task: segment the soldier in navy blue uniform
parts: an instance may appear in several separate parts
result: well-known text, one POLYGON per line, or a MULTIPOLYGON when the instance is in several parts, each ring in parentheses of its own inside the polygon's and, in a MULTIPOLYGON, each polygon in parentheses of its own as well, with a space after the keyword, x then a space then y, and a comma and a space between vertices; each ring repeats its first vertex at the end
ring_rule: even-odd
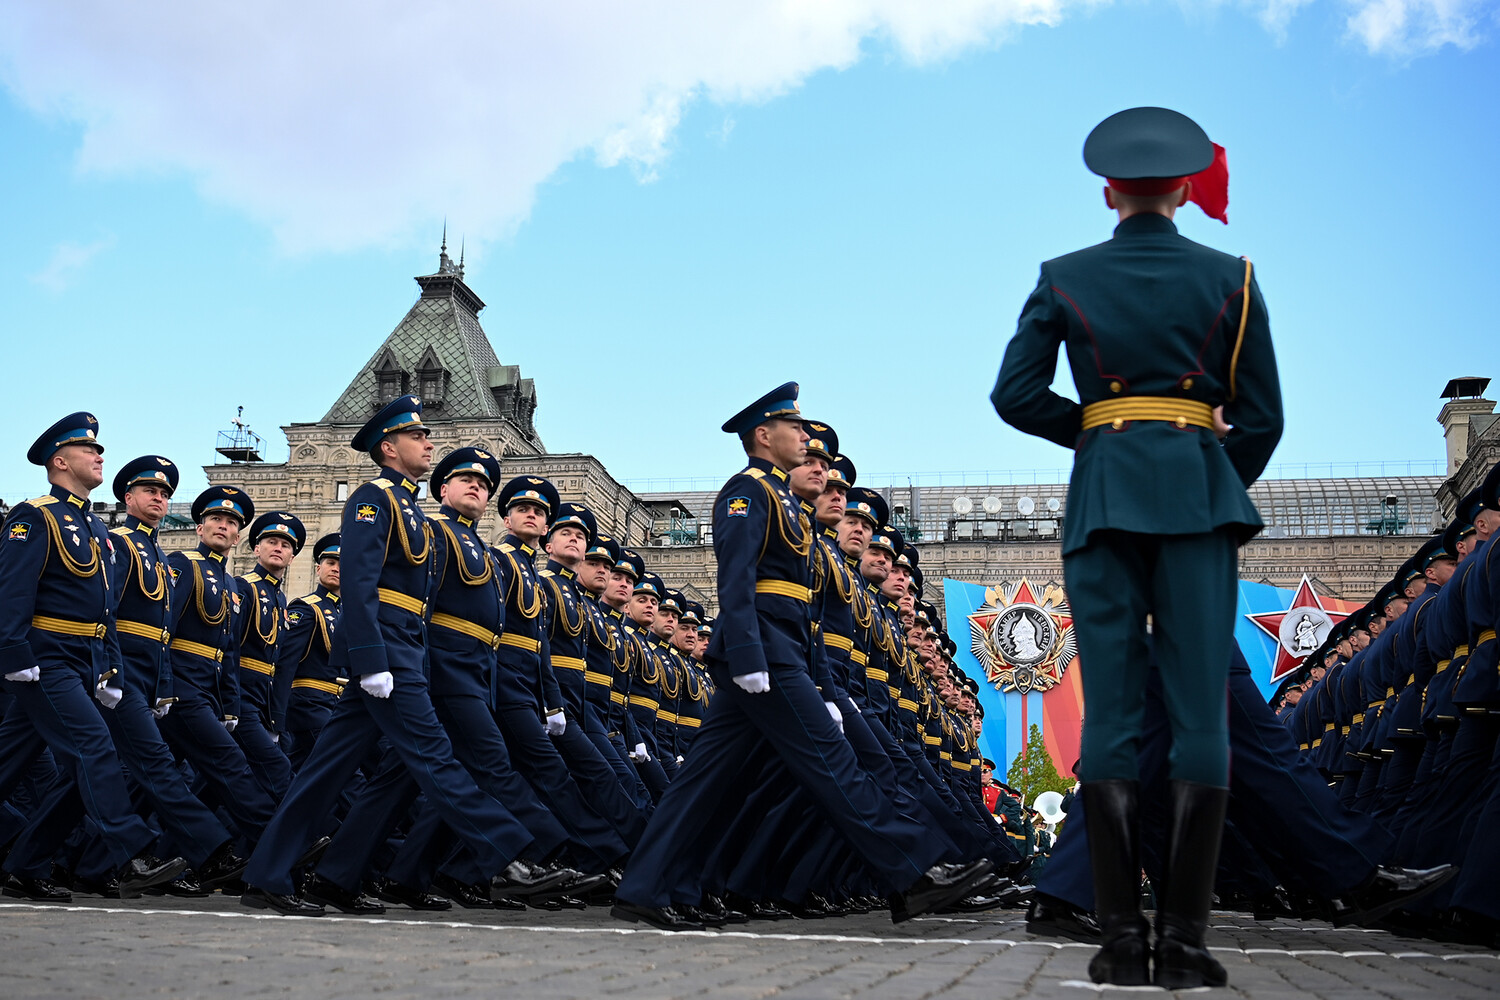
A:
POLYGON ((199 545, 193 550, 174 552, 167 559, 174 582, 169 650, 175 704, 158 725, 175 755, 188 761, 206 785, 204 793, 211 803, 225 809, 251 845, 260 838, 277 804, 256 779, 232 730, 238 725, 239 690, 232 658, 235 584, 225 565, 225 557, 238 541, 240 530, 254 515, 254 505, 242 489, 216 485, 202 492, 192 503, 191 514, 197 525, 199 545))
POLYGON ((1082 753, 1094 876, 1106 938, 1090 969, 1095 982, 1174 988, 1225 984, 1225 973, 1202 945, 1228 788, 1228 741, 1224 691, 1235 619, 1238 547, 1263 526, 1245 490, 1263 471, 1283 430, 1282 407, 1266 309, 1248 261, 1214 251, 1178 235, 1172 216, 1191 197, 1221 219, 1227 202, 1227 167, 1204 131, 1184 115, 1162 108, 1134 108, 1111 116, 1094 129, 1083 147, 1085 164, 1108 181, 1104 200, 1120 217, 1112 240, 1047 262, 1018 322, 990 399, 1004 421, 1075 451, 1063 545, 1064 570, 1084 672, 1086 713, 1082 753), (1137 746, 1147 670, 1147 615, 1160 637, 1161 665, 1175 737, 1171 761, 1175 815, 1154 953, 1139 905, 1137 746), (1066 349, 1081 404, 1050 390, 1062 346, 1066 349))
POLYGON ((442 818, 474 852, 483 871, 504 875, 507 883, 541 877, 515 860, 533 842, 530 834, 505 808, 480 790, 457 759, 430 701, 426 663, 427 604, 434 569, 432 528, 417 502, 417 483, 432 467, 432 448, 418 398, 405 395, 384 406, 350 442, 379 466, 380 475, 356 489, 346 502, 340 533, 343 612, 330 660, 333 668, 358 681, 358 689, 347 689, 252 857, 244 878, 252 885, 241 898, 246 905, 288 914, 321 915, 324 908, 297 897, 292 871, 331 823, 339 792, 384 736, 400 756, 442 818))
POLYGON ((274 683, 282 640, 287 627, 287 598, 282 587, 292 560, 306 542, 306 529, 298 518, 281 510, 262 513, 250 526, 249 542, 256 561, 255 569, 236 579, 241 602, 235 619, 233 657, 239 671, 240 711, 234 734, 259 781, 273 799, 280 801, 290 785, 292 770, 286 751, 279 747, 272 720, 274 709, 274 683))
POLYGON ((845 835, 867 866, 892 892, 893 920, 900 921, 962 897, 990 873, 988 862, 957 868, 936 866, 939 853, 919 821, 899 813, 873 779, 861 771, 837 723, 843 714, 814 687, 810 609, 812 527, 785 486, 787 471, 805 461, 807 437, 796 404, 797 386, 789 383, 752 404, 725 424, 724 431, 738 435, 749 459, 747 467, 728 481, 714 503, 713 526, 721 613, 707 658, 719 689, 695 744, 695 752, 664 795, 620 885, 614 915, 671 930, 703 927, 672 910, 672 904, 697 905, 703 888, 694 884, 709 848, 703 834, 727 795, 741 793, 732 780, 746 762, 775 753, 845 835))
MULTIPOLYGON (((441 507, 432 520, 437 579, 433 589, 428 640, 432 703, 459 760, 484 792, 504 806, 533 836, 525 864, 553 854, 568 839, 565 831, 514 768, 493 714, 496 659, 504 617, 504 600, 490 550, 476 529, 501 470, 497 458, 481 448, 461 448, 449 453, 438 463, 432 478, 441 507)), ((386 753, 367 792, 359 798, 319 866, 306 898, 353 913, 372 915, 384 908, 361 893, 362 882, 393 824, 404 816, 420 789, 397 753, 386 753)), ((499 901, 499 894, 469 889, 484 874, 468 849, 449 863, 442 881, 437 868, 448 860, 457 839, 432 803, 427 801, 387 873, 381 895, 423 909, 434 908, 421 890, 433 884, 462 903, 489 906, 499 901)), ((515 888, 536 902, 545 885, 531 884, 515 888)), ((550 876, 553 884, 570 880, 575 873, 561 871, 550 876)))
MULTIPOLYGON (((97 440, 98 421, 92 414, 78 411, 50 426, 27 451, 27 461, 45 469, 51 488, 47 494, 16 506, 6 520, 0 542, 0 672, 14 701, 9 711, 25 718, 65 771, 68 782, 53 790, 53 796, 78 795, 106 845, 124 896, 176 878, 187 865, 185 859, 158 860, 145 851, 155 836, 133 811, 108 727, 95 708, 94 698, 111 710, 123 697, 122 663, 115 626, 114 548, 104 524, 90 512, 88 496, 103 480, 103 449, 97 440)), ((51 844, 32 843, 36 825, 24 830, 6 861, 5 893, 26 898, 67 900, 69 892, 49 881, 51 844)), ((43 814, 56 806, 43 802, 43 814)))
POLYGON ((583 720, 586 733, 611 765, 621 786, 639 809, 647 816, 654 807, 654 799, 631 760, 635 748, 625 746, 623 734, 611 729, 612 697, 617 670, 628 668, 626 646, 617 636, 603 598, 620 555, 619 545, 611 538, 597 533, 576 573, 579 584, 588 595, 583 604, 587 621, 584 631, 585 647, 585 700, 583 720))
POLYGON ((593 513, 580 504, 561 503, 546 535, 545 548, 549 560, 540 575, 548 606, 548 650, 551 669, 560 691, 567 725, 552 737, 572 776, 596 811, 609 821, 628 847, 634 847, 645 827, 647 815, 621 786, 614 768, 589 735, 585 721, 587 693, 587 647, 591 603, 578 581, 578 572, 598 530, 593 513))
POLYGON ((313 553, 317 582, 313 592, 289 602, 287 612, 288 630, 282 640, 273 696, 272 723, 295 770, 300 769, 348 682, 328 664, 340 615, 340 555, 339 532, 331 532, 315 541, 313 553))
POLYGON ((646 742, 650 734, 641 730, 631 709, 631 695, 635 693, 635 674, 641 662, 643 647, 633 627, 629 612, 637 584, 645 575, 644 562, 639 554, 611 542, 617 559, 601 597, 600 606, 604 614, 604 623, 614 638, 614 651, 611 658, 613 673, 608 724, 617 746, 634 764, 653 801, 659 801, 670 781, 664 768, 646 742))
POLYGON ((579 863, 595 876, 620 862, 629 851, 623 839, 583 794, 551 738, 563 735, 569 724, 558 683, 551 665, 547 621, 547 593, 535 567, 536 549, 560 503, 555 486, 542 477, 518 476, 500 490, 496 502, 507 531, 493 557, 500 588, 505 600, 505 626, 499 645, 499 666, 495 676, 496 715, 516 769, 536 788, 544 802, 569 831, 579 863))

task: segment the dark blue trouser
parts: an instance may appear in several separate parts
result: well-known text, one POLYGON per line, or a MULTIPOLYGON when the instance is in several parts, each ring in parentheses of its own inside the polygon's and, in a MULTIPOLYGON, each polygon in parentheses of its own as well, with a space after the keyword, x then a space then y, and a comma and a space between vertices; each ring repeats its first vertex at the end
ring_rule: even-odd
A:
POLYGON ((274 802, 279 802, 290 786, 293 770, 287 755, 272 738, 270 733, 256 711, 252 709, 239 720, 233 736, 241 748, 254 776, 274 802))
MULTIPOLYGON (((453 830, 471 847, 485 870, 497 874, 531 845, 532 837, 507 809, 481 791, 453 754, 452 745, 433 708, 423 670, 393 663, 394 689, 389 699, 374 699, 355 684, 346 689, 311 753, 251 858, 245 881, 272 893, 288 894, 293 891, 292 868, 299 856, 330 827, 340 791, 384 735, 425 794, 453 830)), ((387 642, 388 657, 399 648, 387 642)), ((414 650, 415 657, 420 664, 420 650, 414 650)))
POLYGON ((606 726, 592 706, 585 705, 582 722, 585 733, 598 749, 615 774, 617 781, 631 802, 648 817, 654 806, 654 800, 635 768, 608 733, 606 726))
POLYGON ((206 785, 213 799, 222 806, 252 844, 260 838, 276 809, 276 804, 256 780, 239 745, 226 729, 212 706, 203 698, 185 697, 174 705, 168 715, 158 723, 160 731, 175 754, 187 760, 206 785))
MULTIPOLYGON (((627 870, 617 897, 642 905, 669 906, 673 887, 682 885, 684 873, 700 873, 708 848, 704 829, 726 796, 740 792, 730 783, 745 761, 775 754, 785 763, 793 780, 806 789, 876 875, 898 891, 907 888, 941 857, 942 850, 919 820, 899 812, 875 780, 859 768, 854 752, 833 722, 805 667, 771 666, 771 691, 749 695, 735 686, 725 666, 716 663, 714 670, 718 690, 694 745, 694 754, 665 793, 627 870)), ((679 902, 697 902, 701 891, 679 902)))
MULTIPOLYGON (((55 788, 40 811, 44 815, 57 807, 50 799, 76 793, 87 815, 93 819, 115 865, 122 866, 140 853, 156 838, 145 822, 133 812, 121 766, 105 722, 98 716, 90 668, 80 664, 42 663, 40 681, 25 683, 4 682, 15 699, 13 710, 23 713, 72 781, 55 788)), ((32 842, 41 832, 35 819, 20 835, 6 863, 8 871, 17 871, 11 864, 55 850, 58 841, 32 842)))
POLYGON ((587 801, 611 824, 627 846, 632 848, 638 841, 646 826, 646 814, 634 804, 621 786, 613 768, 588 735, 583 718, 569 717, 564 733, 552 738, 553 745, 563 758, 571 776, 587 797, 587 801))

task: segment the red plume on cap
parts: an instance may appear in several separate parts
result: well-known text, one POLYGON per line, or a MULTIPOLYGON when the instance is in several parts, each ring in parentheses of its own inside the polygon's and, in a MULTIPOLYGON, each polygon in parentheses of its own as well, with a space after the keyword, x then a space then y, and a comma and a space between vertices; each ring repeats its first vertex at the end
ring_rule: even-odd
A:
POLYGON ((1214 159, 1208 167, 1193 175, 1172 178, 1108 179, 1109 186, 1127 195, 1150 196, 1168 193, 1179 188, 1185 183, 1192 183, 1189 199, 1198 204, 1209 217, 1227 225, 1228 187, 1229 176, 1225 148, 1213 142, 1214 159))

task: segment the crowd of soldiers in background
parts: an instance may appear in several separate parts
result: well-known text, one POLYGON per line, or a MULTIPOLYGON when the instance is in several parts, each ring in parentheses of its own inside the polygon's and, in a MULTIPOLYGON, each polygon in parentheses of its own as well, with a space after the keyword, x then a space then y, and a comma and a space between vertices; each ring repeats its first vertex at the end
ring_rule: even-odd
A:
MULTIPOLYGON (((606 535, 586 507, 561 501, 552 483, 532 476, 501 482, 499 461, 479 448, 458 449, 438 461, 432 473, 430 598, 424 602, 380 589, 379 604, 417 609, 424 617, 429 692, 458 763, 535 838, 499 875, 484 868, 407 774, 411 761, 384 739, 342 787, 314 844, 296 849, 293 892, 245 889, 246 860, 278 815, 296 807, 287 797, 342 697, 391 698, 390 673, 351 678, 331 658, 344 613, 339 533, 311 545, 317 587, 290 599, 280 585, 308 540, 302 522, 284 510, 259 513, 244 490, 218 484, 192 502, 198 548, 166 555, 154 535, 178 482, 177 466, 159 455, 126 462, 112 482, 125 522, 107 534, 89 507, 89 474, 55 475, 49 456, 77 452, 103 476, 92 416, 75 413, 38 441, 54 490, 12 511, 0 549, 12 633, 39 647, 4 663, 0 837, 8 897, 65 902, 75 893, 199 897, 218 890, 280 912, 379 914, 390 903, 418 909, 568 907, 607 903, 655 805, 687 760, 716 690, 703 661, 716 621, 705 608, 650 570, 643 555, 606 535), (95 720, 76 714, 52 732, 22 700, 37 688, 48 656, 75 646, 95 720), (70 587, 103 576, 107 608, 97 613, 43 609, 60 558, 70 587), (474 530, 480 513, 497 500, 505 536, 492 544, 474 530), (455 709, 471 683, 491 717, 479 722, 455 709), (503 606, 497 620, 464 609, 493 588, 503 606), (223 557, 247 544, 254 569, 231 577, 223 557), (66 734, 87 731, 92 743, 71 747, 66 734)), ((856 471, 828 427, 816 425, 816 439, 789 484, 839 564, 819 574, 816 602, 839 602, 851 617, 854 635, 821 634, 851 674, 839 680, 861 709, 874 712, 899 744, 903 778, 923 783, 922 798, 1014 874, 960 905, 972 911, 1027 903, 1023 858, 1050 842, 1014 793, 987 794, 978 742, 984 713, 936 606, 925 601, 918 552, 891 526, 883 497, 854 483, 856 471)), ((761 871, 723 880, 693 915, 709 924, 865 912, 888 905, 867 879, 829 870, 792 892, 778 869, 799 859, 774 855, 761 871)), ((344 529, 377 516, 358 493, 349 500, 344 529)), ((412 513, 409 499, 381 478, 394 510, 412 513)), ((409 545, 398 516, 385 548, 409 545)))
POLYGON ((1394 863, 1422 868, 1451 863, 1462 868, 1453 883, 1404 916, 1412 929, 1432 935, 1500 944, 1500 741, 1500 644, 1495 641, 1500 618, 1500 563, 1492 539, 1500 528, 1500 466, 1494 467, 1480 486, 1462 498, 1445 530, 1425 540, 1366 605, 1333 626, 1324 642, 1305 661, 1304 672, 1277 694, 1277 711, 1305 757, 1319 769, 1345 805, 1375 818, 1396 836, 1394 863))

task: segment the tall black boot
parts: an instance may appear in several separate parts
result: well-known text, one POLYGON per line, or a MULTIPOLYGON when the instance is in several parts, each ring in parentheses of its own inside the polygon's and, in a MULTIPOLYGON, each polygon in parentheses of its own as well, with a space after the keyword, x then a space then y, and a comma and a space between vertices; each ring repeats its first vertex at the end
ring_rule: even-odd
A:
POLYGON ((1149 985, 1149 928, 1140 908, 1140 857, 1138 811, 1139 782, 1126 780, 1083 781, 1082 791, 1097 909, 1103 946, 1090 962, 1089 973, 1094 982, 1125 986, 1149 985))
POLYGON ((1209 953, 1204 944, 1229 790, 1186 781, 1170 781, 1171 817, 1165 861, 1165 883, 1158 895, 1154 985, 1168 989, 1223 986, 1228 982, 1225 970, 1209 953))

